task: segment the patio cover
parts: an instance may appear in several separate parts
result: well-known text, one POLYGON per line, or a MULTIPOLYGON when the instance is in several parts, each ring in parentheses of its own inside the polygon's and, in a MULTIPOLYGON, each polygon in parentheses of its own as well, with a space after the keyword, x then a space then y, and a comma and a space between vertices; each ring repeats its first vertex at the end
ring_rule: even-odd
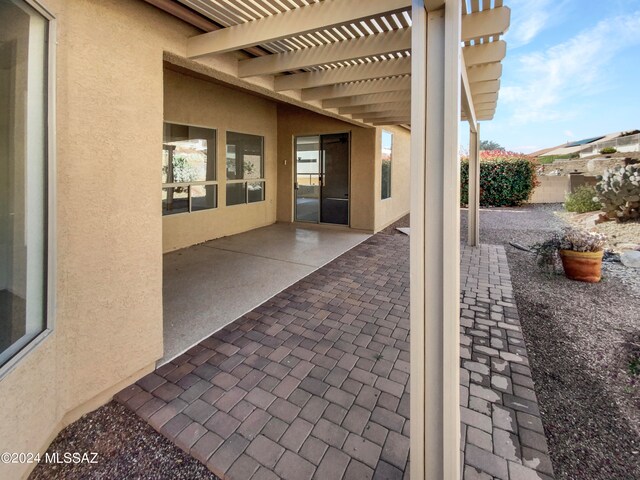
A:
MULTIPOLYGON (((407 0, 146 0, 151 3, 195 24, 208 32, 190 38, 188 45, 188 55, 192 60, 228 52, 238 52, 238 77, 243 80, 258 76, 270 78, 272 90, 340 115, 346 120, 376 125, 409 125, 411 93, 411 2, 407 0)), ((501 0, 473 0, 462 2, 462 54, 464 85, 463 94, 474 106, 472 120, 491 120, 495 112, 506 45, 500 37, 509 26, 510 11, 501 0)), ((467 119, 469 108, 464 100, 462 118, 467 119)))

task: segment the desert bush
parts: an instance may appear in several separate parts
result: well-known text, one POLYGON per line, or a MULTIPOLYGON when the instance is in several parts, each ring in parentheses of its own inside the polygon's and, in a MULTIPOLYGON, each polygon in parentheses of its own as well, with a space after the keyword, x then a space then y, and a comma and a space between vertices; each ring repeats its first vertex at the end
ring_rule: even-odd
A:
POLYGON ((636 219, 640 218, 640 165, 629 165, 625 167, 616 167, 605 170, 604 174, 599 177, 599 181, 595 187, 599 201, 608 218, 620 222, 636 219))
POLYGON ((584 185, 577 188, 573 193, 570 193, 566 196, 566 200, 564 206, 567 211, 571 212, 582 213, 601 210, 601 204, 597 199, 597 192, 593 186, 584 185))
POLYGON ((601 154, 612 154, 617 152, 617 149, 614 147, 604 147, 606 148, 602 148, 599 152, 601 154))
MULTIPOLYGON (((519 153, 496 150, 492 151, 481 151, 480 174, 480 205, 485 206, 503 207, 508 206, 518 206, 528 201, 538 181, 535 171, 535 166, 527 156, 519 153)), ((468 205, 468 189, 469 167, 468 158, 463 158, 461 165, 461 204, 468 205)))

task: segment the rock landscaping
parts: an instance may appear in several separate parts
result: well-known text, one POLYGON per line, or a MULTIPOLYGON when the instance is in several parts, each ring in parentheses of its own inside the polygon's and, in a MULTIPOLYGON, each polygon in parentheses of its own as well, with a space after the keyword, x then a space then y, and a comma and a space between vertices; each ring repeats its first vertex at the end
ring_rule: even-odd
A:
POLYGON ((97 452, 96 463, 40 463, 30 476, 30 480, 96 480, 127 479, 150 480, 220 480, 202 464, 182 451, 127 408, 114 402, 112 402, 85 416, 62 431, 47 450, 48 454, 58 454, 61 459, 66 452, 97 452))

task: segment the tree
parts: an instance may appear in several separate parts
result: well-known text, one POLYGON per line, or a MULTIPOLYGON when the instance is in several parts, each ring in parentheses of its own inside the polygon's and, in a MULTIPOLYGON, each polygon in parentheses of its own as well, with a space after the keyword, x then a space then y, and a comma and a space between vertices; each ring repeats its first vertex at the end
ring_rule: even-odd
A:
POLYGON ((482 140, 480 143, 480 150, 500 150, 504 151, 506 149, 500 145, 496 142, 491 140, 482 140))

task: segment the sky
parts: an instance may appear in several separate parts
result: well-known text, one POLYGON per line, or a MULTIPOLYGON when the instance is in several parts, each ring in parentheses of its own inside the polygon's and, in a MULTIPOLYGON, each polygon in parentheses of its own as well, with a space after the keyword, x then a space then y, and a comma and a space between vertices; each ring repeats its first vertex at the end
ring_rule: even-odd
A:
MULTIPOLYGON (((561 144, 613 132, 640 129, 640 0, 505 0, 504 4, 511 8, 511 27, 503 38, 507 43, 507 55, 503 62, 503 71, 497 109, 493 121, 481 122, 480 139, 496 141, 508 150, 526 153, 561 144)), ((468 144, 468 136, 461 136, 462 143, 468 144)))

